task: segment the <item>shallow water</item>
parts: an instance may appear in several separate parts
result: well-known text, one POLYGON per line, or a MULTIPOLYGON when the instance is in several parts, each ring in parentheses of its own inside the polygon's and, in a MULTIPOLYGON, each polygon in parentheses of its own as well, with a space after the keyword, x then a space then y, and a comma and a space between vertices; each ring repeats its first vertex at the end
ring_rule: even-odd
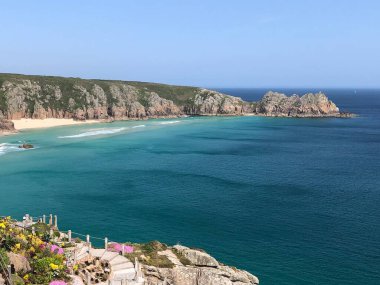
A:
MULTIPOLYGON (((380 263, 380 178, 380 92, 375 90, 331 90, 327 93, 342 107, 361 115, 357 119, 301 119, 246 117, 195 118, 141 121, 61 127, 51 129, 26 131, 19 134, 0 138, 0 214, 19 218, 26 213, 37 215, 53 213, 58 215, 60 228, 121 241, 145 241, 157 239, 170 244, 179 243, 204 249, 225 263, 249 270, 260 278, 263 284, 378 284, 380 263), (34 144, 38 148, 31 150, 18 150, 17 145, 24 141, 34 144)), ((235 95, 253 99, 263 94, 263 90, 226 90, 235 95)))

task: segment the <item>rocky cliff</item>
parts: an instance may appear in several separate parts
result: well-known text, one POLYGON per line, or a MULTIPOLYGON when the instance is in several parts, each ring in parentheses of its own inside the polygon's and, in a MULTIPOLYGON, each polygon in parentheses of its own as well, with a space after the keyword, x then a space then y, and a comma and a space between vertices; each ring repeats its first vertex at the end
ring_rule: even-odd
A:
MULTIPOLYGON (((318 117, 331 116, 341 117, 348 115, 340 113, 337 106, 322 93, 312 94, 307 94, 301 97, 295 95, 288 97, 283 94, 275 92, 268 92, 259 102, 245 102, 240 98, 201 88, 178 86, 150 83, 123 81, 87 80, 76 78, 51 77, 47 76, 33 76, 10 74, 0 74, 0 119, 7 120, 26 118, 42 119, 47 118, 72 118, 77 120, 96 119, 109 119, 113 120, 140 119, 164 117, 175 117, 185 115, 241 115, 250 114, 264 116, 318 117)), ((11 126, 3 120, 0 124, 0 130, 11 126)))
POLYGON ((197 88, 138 82, 108 81, 98 80, 86 80, 75 78, 70 78, 0 74, 0 118, 9 119, 31 118, 42 119, 51 117, 56 118, 71 118, 80 120, 91 119, 103 119, 112 118, 116 120, 129 119, 138 119, 164 117, 171 117, 189 114, 194 115, 239 115, 253 111, 251 104, 243 101, 242 99, 226 95, 213 91, 197 88))

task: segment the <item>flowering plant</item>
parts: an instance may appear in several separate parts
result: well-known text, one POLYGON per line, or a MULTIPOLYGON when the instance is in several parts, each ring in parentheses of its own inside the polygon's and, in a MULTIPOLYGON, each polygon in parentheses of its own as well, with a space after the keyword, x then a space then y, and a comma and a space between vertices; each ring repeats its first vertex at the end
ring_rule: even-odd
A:
POLYGON ((59 254, 64 254, 64 252, 63 248, 60 247, 56 245, 52 245, 50 248, 50 250, 52 253, 59 254))
POLYGON ((108 245, 108 250, 111 251, 122 252, 124 248, 124 252, 126 253, 133 253, 134 249, 132 246, 128 245, 124 245, 117 243, 112 243, 108 245))

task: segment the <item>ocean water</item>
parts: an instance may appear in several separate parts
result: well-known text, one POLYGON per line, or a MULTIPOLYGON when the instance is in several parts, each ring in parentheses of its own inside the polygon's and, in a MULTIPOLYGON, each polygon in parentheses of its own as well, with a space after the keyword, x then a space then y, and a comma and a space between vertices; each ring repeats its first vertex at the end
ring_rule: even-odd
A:
MULTIPOLYGON (((19 219, 26 212, 35 216, 52 213, 58 215, 60 228, 99 237, 106 236, 113 240, 142 242, 155 239, 171 244, 179 243, 204 249, 224 263, 245 269, 258 276, 262 284, 380 284, 380 90, 324 90, 341 108, 360 114, 356 119, 303 119, 247 117, 194 118, 124 122, 63 127, 51 129, 26 131, 19 134, 0 138, 0 215, 11 215, 19 219), (38 148, 31 150, 18 150, 17 145, 24 141, 34 144, 38 148)), ((254 89, 224 89, 220 90, 253 101, 262 96, 266 90, 254 89)), ((288 93, 304 93, 304 90, 279 90, 288 93)))

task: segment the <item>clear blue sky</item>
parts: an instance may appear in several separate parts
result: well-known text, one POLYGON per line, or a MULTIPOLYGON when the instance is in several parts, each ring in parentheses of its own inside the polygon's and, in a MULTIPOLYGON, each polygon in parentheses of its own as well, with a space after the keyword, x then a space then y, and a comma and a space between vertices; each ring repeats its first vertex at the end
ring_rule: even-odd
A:
POLYGON ((290 0, 286 1, 274 0, 257 1, 253 0, 129 0, 121 1, 69 0, 61 1, 43 0, 35 1, 25 0, 11 1, 1 1, 0 34, 0 72, 71 76, 89 78, 136 80, 213 87, 380 87, 380 0, 290 0))

